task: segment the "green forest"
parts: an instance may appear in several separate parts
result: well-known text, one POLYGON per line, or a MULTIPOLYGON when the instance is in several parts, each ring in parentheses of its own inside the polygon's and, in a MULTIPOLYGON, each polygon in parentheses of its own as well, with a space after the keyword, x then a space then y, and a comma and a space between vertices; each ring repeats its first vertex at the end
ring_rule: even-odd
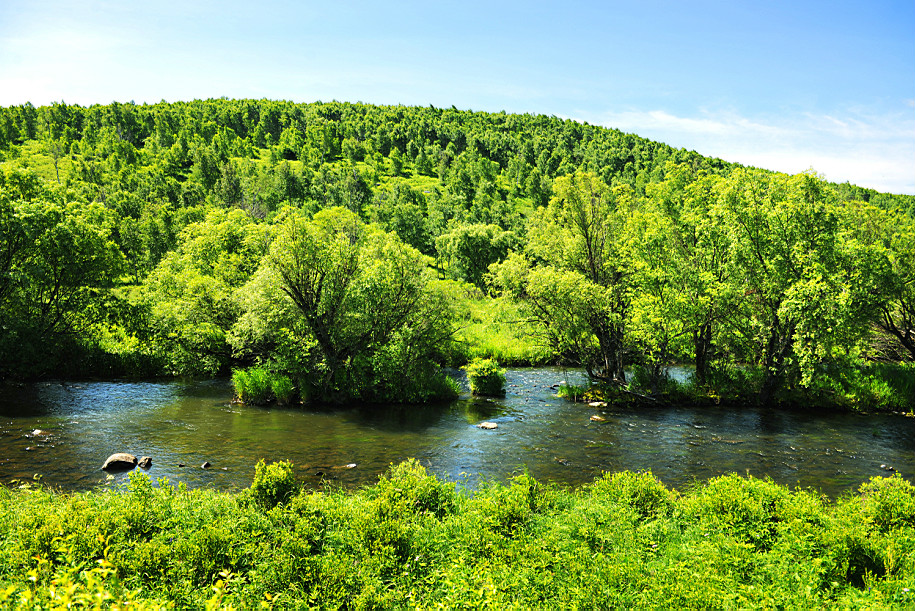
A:
POLYGON ((687 401, 913 410, 915 392, 915 198, 827 182, 811 171, 793 176, 732 164, 607 128, 542 115, 477 112, 443 108, 218 99, 175 103, 0 107, 0 380, 232 375, 239 394, 257 402, 427 402, 454 396, 459 389, 443 369, 490 357, 505 365, 556 364, 585 370, 596 388, 584 392, 638 401, 671 398, 687 401), (674 362, 694 365, 694 379, 684 386, 667 379, 666 367, 674 362))

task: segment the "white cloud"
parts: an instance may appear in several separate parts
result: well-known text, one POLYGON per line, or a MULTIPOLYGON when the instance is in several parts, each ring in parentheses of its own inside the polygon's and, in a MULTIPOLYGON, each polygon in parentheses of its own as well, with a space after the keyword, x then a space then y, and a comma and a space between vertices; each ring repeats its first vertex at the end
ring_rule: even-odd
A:
POLYGON ((730 161, 790 173, 796 173, 812 168, 832 182, 847 182, 886 192, 915 194, 915 119, 907 107, 911 105, 908 100, 901 102, 899 112, 879 114, 858 109, 822 114, 813 113, 746 117, 732 110, 714 111, 703 109, 691 116, 678 116, 662 110, 609 112, 582 117, 590 122, 607 126, 730 161))

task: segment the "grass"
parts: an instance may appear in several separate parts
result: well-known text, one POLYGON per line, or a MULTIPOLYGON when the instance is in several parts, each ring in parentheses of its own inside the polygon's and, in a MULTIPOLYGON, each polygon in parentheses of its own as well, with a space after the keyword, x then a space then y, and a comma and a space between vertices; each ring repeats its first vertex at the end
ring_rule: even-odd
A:
POLYGON ((275 400, 282 405, 292 404, 296 398, 296 389, 294 383, 289 377, 282 374, 275 373, 264 367, 252 367, 248 369, 234 369, 232 375, 232 381, 236 399, 242 403, 254 405, 264 405, 275 400))
POLYGON ((487 297, 467 297, 463 320, 458 321, 458 330, 455 337, 459 352, 455 358, 458 365, 477 359, 494 359, 504 366, 532 366, 550 364, 552 360, 549 350, 537 344, 532 334, 533 329, 529 323, 522 318, 517 305, 503 299, 494 299, 487 297))
POLYGON ((649 473, 611 473, 576 491, 566 491, 521 474, 506 485, 490 484, 470 495, 432 476, 413 460, 392 467, 375 485, 358 492, 301 492, 289 463, 259 464, 252 488, 234 495, 154 483, 137 472, 122 489, 65 495, 30 486, 0 489, 0 608, 62 608, 68 605, 131 608, 294 608, 306 607, 423 608, 903 608, 915 606, 915 488, 900 476, 870 479, 854 494, 832 502, 809 490, 790 490, 767 480, 732 475, 716 478, 682 493, 667 488, 649 473))
MULTIPOLYGON (((865 362, 826 367, 816 376, 811 387, 788 386, 781 389, 776 398, 776 404, 784 408, 808 409, 812 406, 822 409, 865 412, 876 411, 891 411, 915 414, 915 363, 883 363, 865 362)), ((693 376, 682 382, 667 377, 653 383, 646 368, 634 367, 627 379, 629 384, 623 390, 598 383, 580 386, 560 386, 557 395, 570 401, 604 401, 616 403, 630 403, 644 401, 647 396, 657 405, 721 405, 737 407, 755 402, 764 377, 761 368, 748 365, 727 365, 711 369, 706 385, 699 385, 693 376)))

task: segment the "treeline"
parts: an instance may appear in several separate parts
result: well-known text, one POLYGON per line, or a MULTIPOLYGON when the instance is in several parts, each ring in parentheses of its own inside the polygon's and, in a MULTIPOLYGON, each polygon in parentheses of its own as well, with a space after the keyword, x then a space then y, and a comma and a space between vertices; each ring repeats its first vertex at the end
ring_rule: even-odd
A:
POLYGON ((833 404, 906 406, 914 393, 911 369, 898 363, 915 359, 915 198, 826 183, 810 173, 793 177, 738 166, 612 130, 553 117, 426 108, 219 99, 186 103, 20 106, 0 110, 0 377, 219 374, 249 366, 290 379, 303 399, 427 400, 455 392, 439 365, 457 364, 481 351, 468 331, 480 310, 502 312, 501 325, 531 331, 553 361, 579 365, 608 386, 657 395, 669 391, 664 366, 677 360, 696 363, 695 393, 708 397, 755 394, 763 403, 810 397, 833 404))

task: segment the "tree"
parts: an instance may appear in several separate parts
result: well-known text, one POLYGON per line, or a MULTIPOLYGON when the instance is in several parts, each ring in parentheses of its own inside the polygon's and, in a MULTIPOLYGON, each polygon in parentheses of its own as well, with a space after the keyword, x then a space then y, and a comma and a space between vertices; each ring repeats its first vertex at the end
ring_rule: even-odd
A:
POLYGON ((887 211, 859 202, 853 209, 854 237, 861 246, 855 257, 855 270, 863 285, 857 300, 865 307, 874 322, 897 346, 890 352, 893 358, 906 358, 915 361, 915 222, 911 217, 896 211, 887 211))
POLYGON ((308 396, 325 401, 341 401, 355 396, 373 400, 422 401, 434 396, 442 379, 433 359, 438 348, 451 337, 451 308, 447 295, 431 275, 428 258, 377 227, 363 224, 354 212, 338 207, 320 211, 310 220, 298 211, 289 211, 278 227, 267 264, 276 275, 277 286, 295 306, 308 337, 299 338, 309 354, 300 371, 293 372, 308 386, 308 396))
POLYGON ((632 198, 626 188, 611 190, 596 174, 578 173, 556 179, 553 187, 555 195, 547 208, 539 210, 531 217, 526 255, 514 255, 494 269, 493 280, 503 291, 524 303, 526 310, 539 327, 543 339, 556 355, 569 362, 580 364, 592 379, 619 385, 625 384, 625 364, 626 328, 629 317, 631 269, 623 250, 623 225, 632 198))
POLYGON ((66 196, 48 192, 32 201, 10 200, 8 190, 0 190, 0 275, 0 369, 4 369, 3 362, 9 362, 8 368, 25 375, 37 375, 55 366, 62 345, 81 342, 93 326, 102 320, 105 314, 101 306, 112 278, 120 272, 123 258, 111 238, 112 222, 110 212, 100 205, 65 201, 66 196))
POLYGON ((795 382, 808 387, 820 362, 829 356, 834 346, 848 337, 848 327, 854 319, 846 270, 851 266, 848 257, 849 244, 842 240, 840 216, 832 191, 811 172, 792 176, 745 170, 734 171, 723 184, 715 212, 720 215, 722 225, 728 228, 732 248, 731 273, 735 283, 743 288, 743 295, 733 312, 747 321, 732 321, 741 326, 763 370, 763 378, 759 393, 759 403, 770 405, 788 382, 795 382))
POLYGON ((228 333, 243 312, 235 296, 235 290, 245 284, 257 268, 266 249, 264 228, 243 211, 214 209, 209 212, 204 220, 187 226, 180 234, 177 249, 167 254, 148 278, 144 287, 145 301, 149 309, 151 330, 174 373, 188 374, 225 372, 235 360, 228 333))
POLYGON ((635 282, 639 288, 633 304, 634 330, 656 369, 667 359, 674 344, 690 337, 697 383, 706 384, 713 355, 713 340, 733 302, 734 285, 730 280, 730 245, 725 226, 710 212, 718 194, 719 177, 699 172, 696 176, 688 166, 667 163, 666 180, 647 186, 647 205, 629 216, 627 229, 629 248, 638 272, 635 282))
POLYGON ((510 251, 520 244, 515 232, 505 231, 497 225, 475 224, 461 224, 436 239, 436 249, 443 260, 448 261, 453 275, 477 286, 482 290, 486 289, 485 277, 491 265, 498 263, 505 259, 510 251))

